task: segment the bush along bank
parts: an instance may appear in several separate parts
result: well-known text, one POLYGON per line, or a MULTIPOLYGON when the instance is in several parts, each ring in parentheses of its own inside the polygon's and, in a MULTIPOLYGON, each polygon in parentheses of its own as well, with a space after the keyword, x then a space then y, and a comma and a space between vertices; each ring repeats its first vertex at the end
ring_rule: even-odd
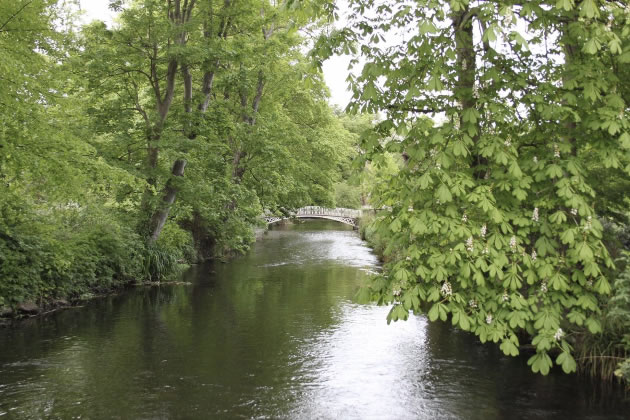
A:
MULTIPOLYGON (((570 340, 575 349, 576 372, 606 383, 621 382, 630 390, 630 225, 608 220, 601 220, 605 228, 606 245, 611 255, 616 256, 616 267, 607 274, 612 280, 612 294, 607 298, 600 298, 597 303, 599 310, 599 320, 601 331, 591 331, 587 326, 570 332, 570 340)), ((359 231, 362 239, 366 241, 385 265, 386 276, 390 274, 387 268, 403 258, 403 254, 379 227, 378 216, 367 215, 360 222, 359 231)), ((370 301, 369 297, 360 295, 365 292, 362 288, 356 297, 361 301, 370 301)), ((533 352, 531 346, 523 345, 521 351, 533 352)), ((523 342, 531 341, 531 337, 526 334, 521 338, 523 342)))
POLYGON ((69 215, 49 214, 44 218, 34 212, 20 214, 21 220, 11 225, 0 222, 0 317, 11 318, 33 315, 61 307, 65 307, 94 296, 105 294, 130 285, 162 281, 175 275, 187 264, 194 261, 194 250, 191 239, 181 242, 181 236, 191 236, 173 224, 169 226, 162 238, 152 245, 148 245, 141 236, 123 225, 110 215, 90 213, 86 211, 69 215))
POLYGON ((376 217, 374 214, 364 213, 362 217, 359 220, 359 228, 358 228, 361 239, 367 242, 381 262, 385 262, 386 258, 385 251, 387 247, 387 243, 385 238, 378 234, 376 226, 374 222, 376 217))
POLYGON ((630 226, 625 218, 617 218, 616 221, 607 219, 602 221, 604 228, 604 242, 609 252, 615 259, 615 267, 605 274, 612 280, 612 293, 607 299, 599 298, 601 332, 596 334, 592 333, 586 328, 576 335, 576 352, 579 372, 608 381, 615 378, 624 382, 626 386, 630 391, 630 226))

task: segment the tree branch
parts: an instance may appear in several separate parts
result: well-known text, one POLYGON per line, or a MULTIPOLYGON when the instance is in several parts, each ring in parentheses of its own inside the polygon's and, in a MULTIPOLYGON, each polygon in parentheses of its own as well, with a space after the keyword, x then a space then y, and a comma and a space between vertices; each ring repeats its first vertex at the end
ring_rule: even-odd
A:
POLYGON ((0 28, 1 33, 8 23, 9 23, 27 7, 34 1, 32 0, 31 0, 27 2, 12 15, 10 16, 8 20, 4 22, 0 28))
POLYGON ((440 112, 444 112, 446 110, 440 109, 432 109, 409 107, 405 107, 397 105, 389 105, 384 108, 395 111, 397 111, 412 112, 426 114, 435 114, 440 112))

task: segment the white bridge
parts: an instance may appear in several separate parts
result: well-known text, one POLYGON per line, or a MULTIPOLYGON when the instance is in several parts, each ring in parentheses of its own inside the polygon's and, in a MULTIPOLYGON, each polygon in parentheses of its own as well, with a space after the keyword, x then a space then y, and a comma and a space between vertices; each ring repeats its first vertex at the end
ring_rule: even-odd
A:
POLYGON ((313 218, 319 218, 332 220, 353 226, 354 228, 358 228, 358 221, 362 214, 361 210, 342 208, 328 208, 316 206, 309 206, 298 209, 296 213, 291 213, 289 217, 272 215, 264 215, 263 217, 267 224, 271 224, 291 218, 300 218, 304 219, 313 218))

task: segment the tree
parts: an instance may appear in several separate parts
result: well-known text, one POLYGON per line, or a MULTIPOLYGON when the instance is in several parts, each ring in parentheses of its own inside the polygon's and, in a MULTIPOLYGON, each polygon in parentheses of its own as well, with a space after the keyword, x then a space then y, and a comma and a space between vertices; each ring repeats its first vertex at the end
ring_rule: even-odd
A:
MULTIPOLYGON (((596 177, 596 167, 603 167, 627 181, 630 143, 624 65, 630 58, 629 11, 622 2, 570 1, 427 1, 375 3, 359 0, 350 2, 355 16, 347 27, 319 46, 324 54, 348 44, 357 46, 366 62, 359 76, 349 81, 354 91, 352 110, 387 111, 387 118, 362 140, 366 161, 381 161, 387 152, 404 156, 406 163, 374 199, 376 207, 391 208, 379 218, 380 234, 390 239, 387 270, 361 291, 361 299, 392 305, 387 321, 407 318, 409 311, 427 310, 430 321, 441 319, 477 335, 481 341, 498 342, 506 355, 518 355, 521 341, 530 339, 537 352, 528 360, 534 371, 546 374, 553 364, 550 354, 557 354, 556 362, 567 373, 576 369, 571 347, 576 333, 587 327, 592 334, 600 331, 598 299, 610 293, 611 287, 605 273, 613 264, 602 242, 602 227, 597 218, 598 191, 606 190, 606 181, 596 177), (388 32, 403 31, 406 42, 387 45, 388 32), (438 124, 422 116, 437 117, 438 124)), ((623 201, 608 193, 605 199, 623 207, 623 201)))
POLYGON ((66 57, 74 48, 71 13, 55 1, 27 1, 5 2, 0 5, 0 51, 2 55, 0 93, 0 244, 0 306, 15 306, 25 301, 48 301, 52 299, 74 297, 97 289, 104 290, 127 282, 141 274, 137 238, 124 224, 124 216, 113 203, 120 192, 136 186, 137 179, 98 158, 96 148, 84 140, 90 137, 82 104, 69 94, 77 80, 66 64, 66 57))
POLYGON ((262 205, 271 209, 332 201, 331 171, 345 152, 339 140, 346 131, 334 132, 335 121, 325 102, 326 91, 320 75, 304 64, 304 58, 299 49, 303 42, 297 30, 313 20, 312 16, 291 13, 287 8, 258 0, 242 2, 222 1, 177 1, 166 3, 151 0, 131 2, 120 14, 120 26, 111 30, 98 22, 83 31, 84 50, 77 51, 76 67, 86 70, 87 89, 91 94, 89 107, 94 127, 103 136, 97 146, 114 163, 145 179, 146 188, 138 210, 140 230, 151 243, 156 241, 169 216, 191 232, 203 255, 220 242, 220 249, 244 248, 251 237, 251 228, 263 210, 262 205), (177 196, 182 207, 178 210, 172 206, 177 196))
POLYGON ((110 6, 121 12, 116 25, 111 28, 99 21, 77 31, 71 10, 53 0, 25 0, 0 4, 0 124, 0 313, 25 301, 73 298, 135 281, 156 281, 176 271, 178 264, 247 250, 264 208, 286 210, 308 204, 332 204, 333 188, 342 161, 347 159, 349 135, 326 103, 328 93, 320 73, 311 69, 301 51, 304 42, 298 29, 315 22, 313 14, 260 0, 170 0, 111 1, 110 6))

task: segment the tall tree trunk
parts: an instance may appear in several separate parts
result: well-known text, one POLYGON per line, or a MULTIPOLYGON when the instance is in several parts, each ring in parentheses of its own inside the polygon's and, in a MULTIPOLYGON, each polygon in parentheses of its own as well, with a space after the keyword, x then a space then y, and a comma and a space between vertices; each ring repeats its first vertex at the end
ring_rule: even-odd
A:
MULTIPOLYGON (((151 62, 151 72, 159 119, 148 147, 149 157, 149 164, 152 170, 157 167, 159 149, 156 143, 160 140, 162 131, 174 97, 177 71, 180 64, 176 58, 169 60, 166 76, 166 90, 163 96, 160 89, 160 80, 157 75, 157 53, 155 53, 154 58, 151 62)), ((149 243, 155 242, 160 234, 168 217, 170 209, 176 198, 178 190, 175 185, 174 177, 182 177, 187 163, 185 159, 179 159, 174 162, 170 178, 164 189, 161 205, 154 211, 150 219, 149 229, 150 233, 149 243)), ((187 31, 183 28, 190 20, 196 0, 168 0, 168 17, 173 24, 182 28, 175 38, 175 46, 184 47, 187 42, 187 31)), ((184 105, 187 113, 192 112, 192 79, 189 68, 185 63, 181 67, 184 78, 184 105)), ((186 121, 184 128, 185 132, 191 132, 186 121)))
MULTIPOLYGON (((454 31, 456 48, 457 76, 457 80, 454 91, 454 95, 460 106, 461 110, 472 109, 477 109, 477 100, 474 94, 477 67, 473 36, 473 19, 476 15, 476 9, 472 9, 468 6, 458 12, 453 12, 452 25, 454 31)), ((473 167, 474 175, 478 180, 485 176, 484 166, 487 164, 487 160, 473 151, 471 158, 471 166, 473 167)), ((475 134, 471 136, 474 143, 473 149, 475 151, 480 138, 480 125, 478 121, 475 125, 475 134)), ((462 122, 461 111, 458 116, 460 126, 462 122)))
MULTIPOLYGON (((251 107, 251 114, 248 108, 248 101, 247 94, 243 91, 241 91, 240 96, 242 111, 242 120, 249 128, 250 133, 252 128, 256 123, 257 116, 262 98, 265 84, 264 73, 261 68, 258 73, 256 90, 254 96, 251 107)), ((233 153, 232 170, 233 179, 236 184, 240 184, 246 171, 246 167, 242 166, 242 161, 247 155, 247 151, 237 145, 236 145, 233 153)))
MULTIPOLYGON (((164 193, 163 201, 166 205, 154 214, 152 220, 153 229, 149 241, 156 241, 167 219, 171 206, 174 202, 178 191, 174 186, 172 182, 175 176, 183 177, 187 161, 179 158, 174 164, 171 178, 164 193)), ((185 114, 184 129, 184 135, 190 140, 194 140, 198 136, 199 120, 195 120, 193 102, 193 83, 192 74, 188 64, 182 63, 181 69, 184 85, 184 110, 185 114)), ((203 62, 204 74, 201 89, 202 98, 195 108, 200 116, 206 113, 210 103, 216 69, 219 64, 219 59, 213 61, 207 60, 203 62)), ((184 1, 182 12, 180 1, 176 0, 174 9, 170 15, 171 21, 185 23, 189 21, 195 2, 194 0, 184 1)), ((230 18, 225 17, 221 19, 217 36, 225 39, 230 25, 230 18)), ((212 35, 212 4, 204 26, 204 37, 209 39, 212 35)), ((203 225, 199 212, 194 211, 193 234, 197 237, 203 234, 198 231, 203 225)), ((187 33, 183 32, 178 40, 181 45, 185 45, 187 33)), ((230 8, 231 0, 224 0, 224 9, 230 8)), ((199 244, 213 243, 210 238, 203 241, 195 241, 199 244)))
MULTIPOLYGON (((562 79, 562 85, 567 86, 573 77, 568 71, 573 71, 574 62, 580 50, 576 40, 572 36, 569 29, 570 25, 578 19, 577 13, 574 10, 570 18, 561 25, 561 39, 564 45, 564 64, 565 72, 562 79)), ((577 153, 576 135, 577 129, 577 124, 569 116, 564 124, 566 134, 564 138, 571 146, 571 155, 576 157, 577 153)), ((566 104, 566 100, 562 102, 566 104)))
POLYGON ((171 174, 172 176, 165 187, 161 205, 152 216, 151 223, 151 233, 149 239, 149 243, 154 243, 158 238, 167 220, 170 209, 176 198, 178 191, 176 184, 175 177, 183 177, 187 162, 183 159, 179 159, 174 162, 171 174))

